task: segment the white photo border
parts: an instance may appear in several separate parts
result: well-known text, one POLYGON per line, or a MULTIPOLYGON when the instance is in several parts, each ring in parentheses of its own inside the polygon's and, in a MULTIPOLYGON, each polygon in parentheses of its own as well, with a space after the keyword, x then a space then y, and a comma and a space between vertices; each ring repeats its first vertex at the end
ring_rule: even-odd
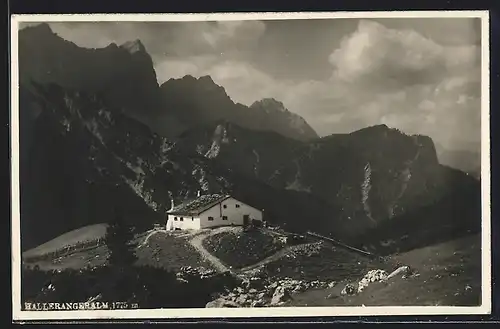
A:
POLYGON ((12 297, 13 321, 65 320, 157 319, 188 319, 276 317, 317 317, 334 316, 338 317, 353 316, 402 316, 447 315, 474 315, 491 314, 491 231, 490 132, 490 73, 489 11, 407 11, 365 12, 321 12, 231 13, 184 14, 69 14, 11 15, 11 22, 11 155, 11 193, 12 297), (19 172, 19 116, 18 37, 19 23, 48 22, 123 22, 216 21, 268 20, 334 19, 341 18, 481 18, 481 61, 482 75, 481 98, 481 166, 482 212, 482 274, 481 305, 472 307, 446 306, 415 306, 319 307, 222 308, 203 308, 112 310, 72 311, 22 311, 21 306, 21 260, 20 231, 19 172))

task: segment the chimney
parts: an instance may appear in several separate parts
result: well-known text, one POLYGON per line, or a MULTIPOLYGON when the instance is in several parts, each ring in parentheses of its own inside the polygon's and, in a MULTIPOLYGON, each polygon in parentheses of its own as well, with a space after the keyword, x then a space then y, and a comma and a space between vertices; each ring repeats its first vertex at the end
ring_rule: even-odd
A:
POLYGON ((197 192, 197 197, 200 197, 201 195, 201 193, 199 189, 197 192))
POLYGON ((168 194, 171 200, 171 206, 169 210, 170 211, 172 211, 174 207, 174 199, 173 195, 171 191, 168 191, 168 194))

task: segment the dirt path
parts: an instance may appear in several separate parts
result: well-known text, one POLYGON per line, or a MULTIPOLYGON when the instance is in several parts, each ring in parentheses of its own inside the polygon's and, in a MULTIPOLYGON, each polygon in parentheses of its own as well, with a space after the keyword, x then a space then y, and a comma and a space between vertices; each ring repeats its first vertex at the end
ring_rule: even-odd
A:
POLYGON ((222 227, 220 228, 213 229, 205 233, 197 234, 193 235, 191 240, 189 241, 192 246, 208 261, 219 271, 222 272, 230 271, 230 269, 220 261, 220 259, 216 257, 206 250, 203 246, 203 240, 208 237, 222 232, 228 232, 235 229, 231 227, 222 227))
POLYGON ((317 242, 311 242, 313 243, 308 243, 290 246, 284 248, 256 263, 245 267, 239 270, 239 272, 248 272, 256 269, 267 264, 275 261, 287 255, 288 253, 299 250, 305 247, 315 244, 317 244, 317 242))
POLYGON ((165 230, 151 230, 146 236, 142 242, 138 247, 139 248, 140 248, 147 244, 148 241, 150 237, 158 233, 162 233, 165 234, 168 232, 165 230))

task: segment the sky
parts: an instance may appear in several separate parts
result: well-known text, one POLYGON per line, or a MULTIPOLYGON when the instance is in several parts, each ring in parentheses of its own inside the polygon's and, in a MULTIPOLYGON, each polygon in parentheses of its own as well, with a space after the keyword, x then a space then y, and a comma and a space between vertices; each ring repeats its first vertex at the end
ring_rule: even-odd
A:
POLYGON ((83 47, 94 48, 104 47, 113 42, 119 44, 139 38, 152 58, 159 83, 189 74, 195 76, 210 75, 216 83, 224 87, 233 101, 249 105, 259 99, 271 97, 283 102, 289 110, 300 115, 322 136, 353 131, 370 125, 384 124, 411 134, 426 134, 448 149, 468 149, 480 151, 481 36, 479 19, 465 18, 404 18, 360 19, 345 19, 199 22, 146 22, 50 23, 54 33, 83 47))

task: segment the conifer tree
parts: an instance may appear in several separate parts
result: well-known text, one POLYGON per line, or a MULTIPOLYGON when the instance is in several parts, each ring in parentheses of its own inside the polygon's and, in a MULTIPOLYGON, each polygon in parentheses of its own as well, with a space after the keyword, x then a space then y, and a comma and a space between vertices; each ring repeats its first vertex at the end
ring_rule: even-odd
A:
POLYGON ((107 229, 105 238, 106 244, 110 254, 108 260, 110 266, 113 266, 119 269, 123 269, 134 265, 137 259, 135 252, 136 244, 132 242, 134 236, 133 231, 133 227, 129 225, 118 207, 115 207, 114 215, 107 229))

